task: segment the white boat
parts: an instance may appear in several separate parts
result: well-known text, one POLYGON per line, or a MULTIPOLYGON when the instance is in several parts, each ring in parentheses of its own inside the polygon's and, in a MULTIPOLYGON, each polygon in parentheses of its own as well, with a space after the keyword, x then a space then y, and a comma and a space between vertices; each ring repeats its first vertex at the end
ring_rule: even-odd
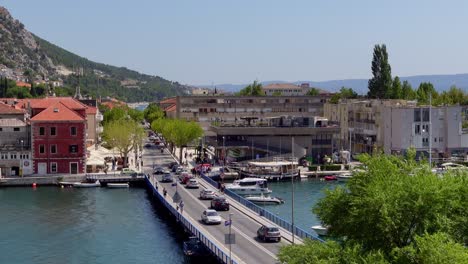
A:
POLYGON ((297 166, 297 162, 283 161, 269 161, 267 162, 248 162, 248 166, 240 170, 241 176, 244 177, 249 177, 260 178, 269 180, 274 181, 280 181, 291 180, 291 177, 299 177, 299 171, 297 166))
POLYGON ((344 173, 342 174, 341 174, 337 176, 339 182, 340 181, 347 181, 349 180, 354 176, 350 173, 344 173))
POLYGON ((129 184, 127 183, 108 183, 107 186, 109 188, 129 188, 129 184))
POLYGON ((240 180, 236 180, 231 184, 227 184, 225 188, 237 194, 242 195, 253 195, 268 194, 272 192, 267 186, 267 181, 266 179, 256 178, 245 178, 240 180))
POLYGON ((468 170, 468 167, 464 166, 460 164, 449 162, 441 164, 442 171, 443 170, 468 170))
POLYGON ((73 187, 80 188, 85 188, 100 187, 101 185, 99 180, 95 181, 97 182, 92 183, 88 183, 84 182, 85 183, 79 182, 77 182, 73 184, 73 187))
POLYGON ((326 236, 328 233, 328 227, 320 225, 316 225, 311 227, 318 235, 322 236, 326 236))
POLYGON ((60 181, 58 184, 59 186, 64 187, 72 186, 76 183, 78 182, 70 182, 64 181, 60 181))
POLYGON ((284 200, 280 199, 282 198, 267 196, 261 195, 259 196, 246 196, 245 199, 254 203, 259 204, 280 204, 284 203, 284 200))

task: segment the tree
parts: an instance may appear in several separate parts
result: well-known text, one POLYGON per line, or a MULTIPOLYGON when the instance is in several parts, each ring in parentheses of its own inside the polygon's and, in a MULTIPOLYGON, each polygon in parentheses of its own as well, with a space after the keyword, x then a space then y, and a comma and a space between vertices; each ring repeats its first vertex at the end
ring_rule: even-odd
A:
POLYGON ((104 124, 107 123, 128 118, 127 113, 125 108, 121 107, 115 107, 105 112, 104 113, 104 117, 103 122, 104 124))
POLYGON ((380 45, 375 45, 374 50, 372 64, 371 68, 372 70, 373 78, 369 80, 368 85, 369 90, 368 95, 370 98, 387 99, 391 97, 392 84, 391 67, 388 61, 388 55, 385 44, 380 45))
POLYGON ((401 82, 399 77, 397 76, 396 76, 393 81, 392 86, 392 94, 391 98, 394 99, 402 99, 403 97, 403 91, 401 82))
POLYGON ((131 108, 127 108, 127 113, 130 118, 139 123, 140 121, 141 123, 144 119, 144 115, 143 111, 142 111, 135 109, 131 108))
POLYGON ((24 87, 12 87, 14 88, 9 88, 6 93, 6 97, 11 98, 16 98, 21 99, 28 98, 32 98, 31 94, 29 92, 28 88, 24 87))
POLYGON ((438 94, 431 82, 424 82, 419 85, 419 86, 416 92, 416 97, 418 101, 419 104, 429 104, 430 98, 430 94, 432 97, 432 101, 437 102, 438 96, 438 94))
POLYGON ((128 166, 126 162, 129 153, 139 145, 142 143, 142 140, 145 135, 143 128, 140 126, 134 120, 118 119, 109 122, 104 125, 103 137, 107 144, 113 148, 116 148, 124 161, 124 167, 128 166))
POLYGON ((238 94, 242 96, 261 96, 265 95, 265 94, 262 89, 262 84, 257 82, 258 81, 254 81, 253 83, 240 90, 238 94))
POLYGON ((409 82, 405 80, 403 83, 402 88, 402 99, 408 100, 412 100, 416 99, 415 91, 414 91, 409 82))
POLYGON ((358 94, 351 88, 347 88, 343 86, 338 93, 335 93, 330 100, 330 104, 331 103, 337 104, 338 103, 340 99, 354 99, 358 97, 358 94))
POLYGON ((146 109, 144 111, 144 118, 151 124, 154 120, 162 118, 164 118, 164 113, 156 103, 150 103, 146 109))
POLYGON ((318 96, 319 94, 319 90, 316 88, 311 88, 307 93, 308 96, 318 96))

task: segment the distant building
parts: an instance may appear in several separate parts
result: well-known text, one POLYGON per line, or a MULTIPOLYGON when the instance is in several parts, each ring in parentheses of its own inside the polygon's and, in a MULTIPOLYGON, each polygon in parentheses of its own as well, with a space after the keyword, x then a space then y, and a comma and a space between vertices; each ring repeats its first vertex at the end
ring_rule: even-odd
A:
POLYGON ((20 87, 24 87, 29 89, 31 88, 31 84, 29 83, 28 83, 21 81, 17 81, 16 84, 16 86, 20 87))
POLYGON ((305 95, 309 91, 309 87, 299 86, 294 84, 284 83, 274 83, 263 86, 262 89, 265 93, 265 95, 270 96, 276 95, 289 96, 298 96, 305 95))

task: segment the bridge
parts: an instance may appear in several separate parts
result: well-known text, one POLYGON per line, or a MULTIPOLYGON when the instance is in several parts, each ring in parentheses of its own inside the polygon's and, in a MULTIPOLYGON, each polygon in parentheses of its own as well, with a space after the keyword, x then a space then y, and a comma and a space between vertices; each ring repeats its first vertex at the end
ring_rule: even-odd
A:
POLYGON ((232 219, 231 231, 235 236, 235 243, 230 246, 225 243, 226 236, 229 232, 229 226, 222 225, 204 225, 200 220, 202 212, 210 206, 210 202, 198 199, 201 188, 210 189, 216 192, 215 183, 207 177, 198 178, 200 189, 186 189, 181 183, 162 183, 159 175, 152 175, 152 166, 165 166, 174 160, 167 150, 163 153, 155 149, 145 149, 142 157, 145 165, 144 169, 149 176, 146 180, 149 189, 155 198, 164 205, 186 230, 195 235, 222 263, 279 263, 277 257, 280 247, 292 243, 293 239, 291 229, 294 233, 294 243, 302 243, 304 238, 319 239, 299 228, 293 226, 288 222, 265 210, 226 190, 225 194, 231 205, 230 210, 225 212, 219 212, 224 221, 232 219), (259 240, 256 236, 257 229, 263 224, 278 226, 281 232, 282 240, 278 243, 266 243, 259 240), (178 203, 174 202, 174 196, 176 192, 185 205, 182 213, 177 207, 178 203), (167 196, 163 195, 163 188, 167 189, 167 196))

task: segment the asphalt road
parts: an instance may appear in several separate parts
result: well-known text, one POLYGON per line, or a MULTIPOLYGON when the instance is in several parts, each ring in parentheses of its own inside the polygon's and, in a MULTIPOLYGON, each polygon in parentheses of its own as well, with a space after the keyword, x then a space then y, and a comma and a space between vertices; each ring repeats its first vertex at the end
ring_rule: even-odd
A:
MULTIPOLYGON (((174 194, 177 189, 185 205, 183 214, 192 216, 190 217, 199 222, 199 224, 221 243, 224 244, 224 236, 229 233, 229 227, 224 225, 223 221, 228 219, 231 212, 232 226, 232 232, 236 237, 236 244, 232 244, 232 254, 238 256, 244 263, 277 263, 276 255, 280 247, 289 243, 283 239, 280 243, 272 242, 264 242, 257 239, 256 232, 261 225, 232 206, 229 211, 223 211, 219 212, 223 220, 222 225, 204 225, 201 221, 201 213, 210 206, 210 200, 202 200, 198 199, 200 190, 205 187, 211 188, 211 186, 202 186, 198 189, 188 189, 183 185, 178 182, 177 187, 170 185, 172 183, 164 183, 158 182, 159 188, 165 187, 168 192, 168 198, 171 202, 174 194)), ((162 154, 158 148, 157 147, 145 148, 143 154, 144 170, 151 175, 153 166, 162 166, 166 168, 169 163, 174 161, 166 149, 162 154)), ((161 175, 155 175, 157 180, 161 180, 161 175)), ((224 247, 228 250, 228 244, 224 247)), ((205 185, 203 181, 199 183, 205 185)), ((174 175, 175 180, 177 175, 174 175)))

